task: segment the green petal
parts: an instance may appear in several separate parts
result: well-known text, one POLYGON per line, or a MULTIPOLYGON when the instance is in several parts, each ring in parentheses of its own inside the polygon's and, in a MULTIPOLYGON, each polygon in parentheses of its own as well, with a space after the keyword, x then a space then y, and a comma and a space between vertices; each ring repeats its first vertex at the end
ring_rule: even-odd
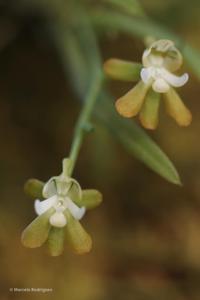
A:
POLYGON ((21 240, 23 245, 26 247, 33 248, 35 248, 39 247, 47 240, 49 232, 51 226, 49 222, 49 219, 50 217, 54 211, 53 207, 46 212, 39 216, 30 223, 25 229, 22 234, 21 240))
POLYGON ((119 114, 125 117, 129 118, 134 116, 137 115, 141 108, 144 101, 144 99, 149 88, 149 86, 140 81, 137 85, 122 97, 117 100, 116 104, 116 108, 119 114))
POLYGON ((67 222, 68 222, 66 227, 67 235, 67 240, 69 244, 75 253, 79 254, 83 254, 87 253, 91 250, 92 244, 92 240, 89 234, 87 233, 78 220, 74 219, 70 213, 69 213, 66 209, 65 214, 67 218, 67 222))
POLYGON ((27 195, 34 199, 39 198, 39 199, 43 198, 42 189, 43 191, 44 183, 42 181, 35 179, 30 179, 25 183, 24 188, 24 190, 27 195))
POLYGON ((151 89, 148 93, 145 100, 144 105, 143 103, 142 109, 140 113, 140 120, 143 126, 148 129, 154 129, 157 127, 158 123, 158 118, 160 99, 160 95, 161 94, 157 93, 151 89))
POLYGON ((92 209, 98 206, 102 201, 102 195, 98 190, 92 189, 85 189, 87 190, 83 190, 82 194, 82 198, 78 201, 73 201, 79 206, 83 206, 87 208, 85 209, 92 209))
POLYGON ((80 191, 77 185, 73 183, 72 184, 69 190, 68 195, 70 199, 74 202, 78 204, 80 201, 81 203, 81 196, 80 191))
POLYGON ((136 81, 140 79, 140 74, 142 67, 142 65, 138 63, 135 63, 118 59, 113 58, 108 60, 104 63, 104 70, 105 72, 110 78, 118 80, 129 81, 136 81))
POLYGON ((192 119, 192 115, 191 113, 182 101, 180 97, 176 91, 172 88, 170 88, 170 89, 167 93, 163 94, 164 96, 166 108, 167 111, 170 116, 175 119, 179 126, 187 126, 191 123, 192 119))
POLYGON ((64 237, 65 231, 64 233, 64 228, 60 228, 52 227, 50 230, 47 242, 48 251, 51 256, 58 256, 62 254, 64 247, 64 237))

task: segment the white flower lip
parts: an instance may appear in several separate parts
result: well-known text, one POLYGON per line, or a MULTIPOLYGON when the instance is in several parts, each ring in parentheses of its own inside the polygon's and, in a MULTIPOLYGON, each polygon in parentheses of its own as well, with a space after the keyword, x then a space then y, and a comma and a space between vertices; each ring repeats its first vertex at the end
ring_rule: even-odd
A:
POLYGON ((160 68, 152 66, 147 68, 142 68, 141 73, 141 77, 142 81, 146 84, 151 80, 152 80, 152 88, 153 88, 155 92, 162 93, 167 93, 170 88, 170 86, 175 87, 180 87, 184 85, 188 81, 189 77, 190 76, 186 73, 181 76, 177 76, 173 74, 164 68, 160 68))
POLYGON ((53 177, 48 181, 44 187, 43 191, 43 195, 45 195, 47 199, 42 201, 36 199, 34 204, 36 213, 40 215, 46 212, 49 209, 54 207, 55 211, 50 218, 49 221, 52 226, 59 227, 64 227, 67 223, 66 217, 63 212, 68 209, 71 214, 75 219, 80 220, 84 215, 86 211, 85 207, 79 207, 68 197, 68 193, 70 185, 67 183, 74 182, 78 187, 80 193, 81 189, 78 183, 73 179, 58 181, 56 186, 56 182, 55 180, 60 177, 53 177), (59 190, 57 192, 57 186, 59 186, 59 190))
POLYGON ((60 228, 64 227, 67 223, 67 220, 64 214, 61 212, 56 211, 50 218, 49 221, 52 226, 56 227, 60 227, 60 228))
POLYGON ((85 207, 78 207, 71 199, 67 197, 63 197, 62 201, 62 205, 60 202, 61 198, 56 195, 54 196, 42 201, 38 200, 39 199, 35 200, 35 210, 38 215, 40 215, 46 212, 46 211, 52 207, 55 209, 55 213, 51 216, 53 219, 50 218, 50 223, 54 226, 58 227, 62 227, 66 225, 65 221, 60 223, 59 222, 58 220, 58 224, 63 224, 63 226, 60 225, 58 226, 55 225, 59 215, 60 220, 61 219, 66 218, 63 213, 64 209, 68 209, 73 217, 78 220, 82 219, 86 211, 85 207), (58 217, 53 217, 54 214, 58 217), (63 217, 60 217, 62 213, 63 217))
POLYGON ((67 206, 67 207, 71 213, 74 218, 78 220, 80 220, 84 215, 86 210, 85 207, 83 207, 79 208, 70 198, 66 198, 67 206))
POLYGON ((43 214, 45 212, 56 204, 57 200, 57 196, 55 195, 45 200, 41 201, 37 199, 35 201, 34 205, 36 213, 39 215, 43 214))

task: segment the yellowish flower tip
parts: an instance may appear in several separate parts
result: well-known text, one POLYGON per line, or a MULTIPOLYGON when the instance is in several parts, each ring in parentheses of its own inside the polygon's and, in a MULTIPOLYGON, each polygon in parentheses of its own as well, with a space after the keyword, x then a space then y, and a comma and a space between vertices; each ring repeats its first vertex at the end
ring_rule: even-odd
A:
POLYGON ((47 243, 47 248, 48 254, 55 257, 60 255, 63 253, 64 247, 65 232, 64 228, 60 228, 52 227, 49 233, 48 239, 46 243, 47 243))
POLYGON ((142 68, 142 64, 132 62, 114 58, 111 58, 104 63, 103 67, 105 74, 109 77, 113 79, 125 81, 136 81, 140 79, 140 73, 142 68))
POLYGON ((103 200, 103 196, 102 195, 98 190, 92 189, 85 189, 87 190, 83 190, 82 197, 80 200, 81 201, 77 204, 82 204, 87 210, 95 208, 100 205, 103 200))
POLYGON ((91 250, 92 246, 92 240, 90 236, 85 230, 79 221, 72 217, 66 209, 65 214, 68 220, 68 225, 66 226, 67 238, 68 243, 71 247, 74 252, 75 253, 80 255, 88 253, 91 250))
POLYGON ((144 128, 151 130, 153 130, 157 128, 159 120, 158 113, 159 115, 160 96, 160 94, 154 92, 151 88, 146 97, 139 116, 141 124, 142 124, 144 128))
POLYGON ((113 63, 114 65, 117 60, 118 62, 118 59, 112 58, 110 59, 109 59, 106 61, 105 62, 103 65, 103 69, 105 73, 105 74, 109 76, 111 74, 112 77, 113 63))
POLYGON ((24 191, 26 195, 34 199, 37 198, 42 198, 42 192, 44 185, 45 184, 41 181, 37 179, 30 179, 28 180, 27 180, 24 186, 24 191))
POLYGON ((118 113, 124 117, 129 118, 136 116, 140 110, 144 101, 146 94, 148 90, 148 86, 146 85, 141 81, 137 84, 137 85, 126 94, 122 97, 117 100, 115 105, 118 112, 118 113))
POLYGON ((190 125, 192 121, 192 115, 188 108, 185 105, 176 91, 172 88, 165 94, 164 93, 164 97, 166 109, 168 113, 177 123, 180 126, 186 127, 190 125))

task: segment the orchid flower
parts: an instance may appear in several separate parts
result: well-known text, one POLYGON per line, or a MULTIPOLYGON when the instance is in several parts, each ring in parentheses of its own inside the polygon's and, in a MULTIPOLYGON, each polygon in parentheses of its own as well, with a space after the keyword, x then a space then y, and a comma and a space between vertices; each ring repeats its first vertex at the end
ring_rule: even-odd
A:
MULTIPOLYGON (((65 237, 74 251, 79 254, 87 253, 92 248, 92 239, 79 222, 83 217, 87 209, 93 208, 100 204, 102 200, 102 194, 96 190, 90 189, 86 190, 82 190, 78 182, 74 179, 65 175, 63 173, 59 176, 53 177, 44 185, 42 185, 42 195, 45 200, 36 199, 34 204, 36 213, 38 216, 24 231, 22 235, 22 242, 24 246, 31 248, 39 247, 45 243, 47 244, 49 252, 53 257, 61 254, 63 250, 65 237)), ((41 189, 41 183, 37 180, 29 180, 25 188, 31 190, 30 194, 32 194, 33 188, 36 192, 38 185, 41 189)))
POLYGON ((119 114, 128 118, 136 116, 139 112, 140 116, 140 120, 143 126, 148 129, 155 129, 158 124, 158 115, 161 95, 163 95, 167 111, 171 117, 173 117, 180 126, 187 126, 191 123, 192 117, 191 113, 186 107, 177 93, 174 88, 179 88, 186 84, 189 78, 187 72, 180 76, 175 73, 179 70, 183 63, 183 59, 181 54, 172 41, 168 40, 159 40, 152 43, 150 47, 144 51, 142 58, 142 64, 128 62, 116 59, 111 59, 105 62, 104 67, 106 74, 112 78, 117 79, 132 81, 140 79, 140 81, 127 93, 116 101, 116 108, 119 114))

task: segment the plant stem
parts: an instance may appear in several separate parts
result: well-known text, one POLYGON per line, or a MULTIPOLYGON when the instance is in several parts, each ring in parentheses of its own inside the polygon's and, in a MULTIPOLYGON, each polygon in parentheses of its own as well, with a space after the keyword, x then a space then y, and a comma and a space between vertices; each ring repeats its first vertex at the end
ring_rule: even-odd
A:
POLYGON ((71 175, 74 169, 80 150, 83 140, 85 133, 90 130, 89 129, 91 115, 96 101, 100 90, 103 78, 103 75, 99 72, 94 78, 90 86, 87 94, 86 95, 86 99, 83 107, 75 127, 74 135, 70 151, 69 158, 71 162, 71 165, 70 170, 68 175, 71 175))

